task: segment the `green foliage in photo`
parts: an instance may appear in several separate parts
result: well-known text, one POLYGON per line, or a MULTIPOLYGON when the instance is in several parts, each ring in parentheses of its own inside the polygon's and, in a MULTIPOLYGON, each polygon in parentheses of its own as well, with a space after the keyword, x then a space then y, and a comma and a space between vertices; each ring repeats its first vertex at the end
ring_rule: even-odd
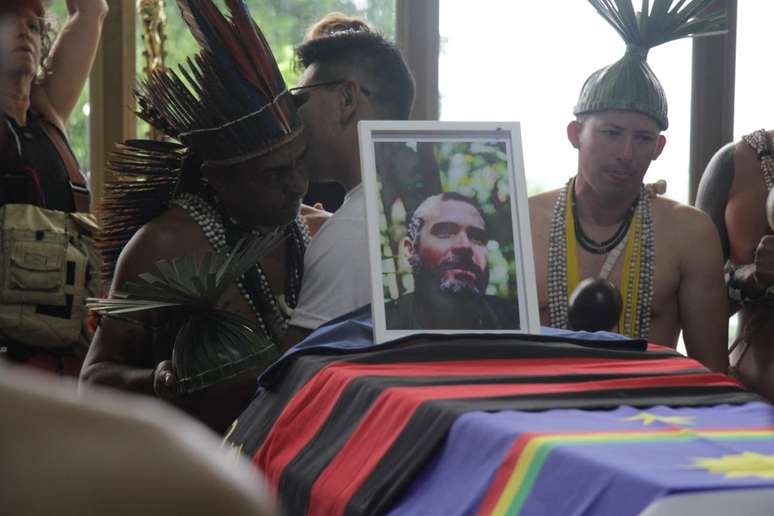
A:
POLYGON ((483 215, 489 237, 487 245, 490 276, 486 294, 512 299, 516 298, 516 272, 509 187, 510 179, 504 142, 377 142, 376 147, 376 160, 379 177, 380 200, 382 205, 380 225, 384 292, 386 300, 395 299, 404 293, 413 291, 413 278, 410 266, 402 250, 407 224, 417 206, 427 197, 444 192, 456 192, 468 197, 477 203, 483 215))

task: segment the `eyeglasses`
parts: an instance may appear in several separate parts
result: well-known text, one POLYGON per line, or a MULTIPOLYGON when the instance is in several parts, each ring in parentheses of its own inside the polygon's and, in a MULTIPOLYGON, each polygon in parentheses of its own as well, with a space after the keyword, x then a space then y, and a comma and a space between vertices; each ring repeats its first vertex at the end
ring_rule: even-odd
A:
MULTIPOLYGON (((329 81, 307 85, 290 88, 287 92, 296 97, 300 97, 299 93, 303 93, 307 90, 322 87, 327 87, 336 86, 345 83, 350 79, 340 79, 342 80, 329 81)), ((360 84, 356 82, 355 83, 363 93, 367 97, 371 95, 371 91, 360 84)), ((303 100, 306 101, 305 97, 303 100)))

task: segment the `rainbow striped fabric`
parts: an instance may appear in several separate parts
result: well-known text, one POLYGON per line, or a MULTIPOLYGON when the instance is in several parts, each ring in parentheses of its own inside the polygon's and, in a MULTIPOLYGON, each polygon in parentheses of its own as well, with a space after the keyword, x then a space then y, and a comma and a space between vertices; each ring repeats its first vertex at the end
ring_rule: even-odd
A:
POLYGON ((652 501, 673 492, 771 485, 773 480, 760 475, 736 476, 740 464, 755 469, 758 460, 770 465, 774 452, 774 411, 727 377, 712 372, 668 349, 625 340, 579 340, 577 335, 513 338, 423 337, 377 346, 372 345, 369 317, 362 315, 328 326, 287 355, 261 378, 261 389, 247 410, 240 416, 227 440, 250 457, 277 491, 289 515, 462 514, 636 514, 652 501))
POLYGON ((391 510, 391 514, 426 514, 617 515, 638 514, 655 500, 676 493, 757 487, 774 487, 774 409, 767 404, 754 402, 737 406, 729 405, 695 408, 654 407, 641 410, 629 407, 600 411, 576 410, 557 410, 535 413, 508 411, 496 413, 475 412, 462 415, 453 424, 446 442, 435 458, 426 465, 407 493, 391 510), (475 453, 471 453, 471 443, 475 443, 475 453))

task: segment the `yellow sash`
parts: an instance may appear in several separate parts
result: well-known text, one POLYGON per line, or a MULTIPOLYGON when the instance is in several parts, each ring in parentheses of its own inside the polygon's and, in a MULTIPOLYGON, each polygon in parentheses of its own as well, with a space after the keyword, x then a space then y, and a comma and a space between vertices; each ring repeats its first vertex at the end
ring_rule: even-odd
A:
MULTIPOLYGON (((620 292, 623 304, 617 330, 621 334, 637 339, 636 330, 636 323, 638 315, 638 297, 641 262, 643 257, 640 218, 636 210, 627 234, 627 241, 621 279, 620 292), (636 256, 632 261, 635 240, 638 244, 636 256), (632 264, 635 268, 633 276, 630 273, 632 264), (633 278, 633 285, 628 281, 631 275, 633 278)), ((572 207, 572 199, 574 182, 572 182, 567 192, 565 210, 566 263, 567 269, 567 294, 568 300, 581 279, 580 276, 576 240, 574 217, 572 207)))

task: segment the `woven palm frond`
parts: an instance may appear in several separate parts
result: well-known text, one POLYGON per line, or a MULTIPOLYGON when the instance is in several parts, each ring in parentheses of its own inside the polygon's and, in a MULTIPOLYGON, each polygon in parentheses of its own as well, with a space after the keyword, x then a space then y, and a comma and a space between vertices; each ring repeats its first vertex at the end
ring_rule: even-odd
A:
POLYGON ((283 233, 275 232, 263 237, 257 237, 248 242, 240 241, 228 255, 209 253, 199 260, 192 256, 157 261, 155 273, 145 273, 128 282, 109 299, 88 298, 87 307, 98 313, 116 315, 176 306, 186 315, 175 340, 172 360, 178 376, 178 389, 182 392, 191 392, 247 370, 266 368, 279 354, 277 346, 248 319, 215 307, 225 290, 234 285, 237 279, 285 238, 283 233))
POLYGON ((278 358, 280 354, 276 345, 247 320, 232 313, 221 310, 212 311, 188 317, 178 333, 173 347, 172 360, 178 379, 177 388, 180 393, 193 392, 229 378, 251 371, 259 372, 264 370, 278 358))

